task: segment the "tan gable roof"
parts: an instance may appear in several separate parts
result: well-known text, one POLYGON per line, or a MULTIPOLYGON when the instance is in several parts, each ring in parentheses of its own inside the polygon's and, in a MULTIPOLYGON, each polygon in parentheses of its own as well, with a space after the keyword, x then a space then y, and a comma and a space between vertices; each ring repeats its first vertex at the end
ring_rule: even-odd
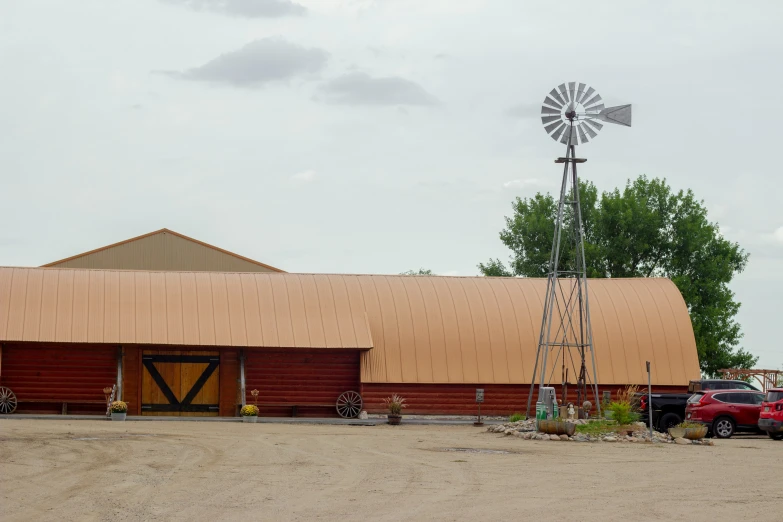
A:
POLYGON ((44 265, 44 267, 133 270, 211 271, 224 272, 284 272, 277 268, 239 255, 189 237, 171 230, 164 228, 159 230, 44 265))
MULTIPOLYGON (((170 345, 372 349, 362 355, 362 382, 529 384, 534 364, 546 284, 545 279, 464 277, 173 272, 0 268, 0 341, 79 342, 170 345)), ((699 377, 698 354, 687 308, 676 286, 667 279, 590 279, 589 288, 598 377, 600 384, 646 383, 645 360, 652 361, 654 385, 683 385, 699 377)))

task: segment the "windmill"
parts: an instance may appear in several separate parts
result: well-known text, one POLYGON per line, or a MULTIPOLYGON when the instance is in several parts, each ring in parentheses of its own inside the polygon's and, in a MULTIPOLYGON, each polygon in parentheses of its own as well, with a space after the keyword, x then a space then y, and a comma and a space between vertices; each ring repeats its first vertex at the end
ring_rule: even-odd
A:
POLYGON ((555 163, 564 163, 563 173, 552 248, 549 262, 546 293, 536 360, 527 403, 527 413, 529 417, 533 390, 537 380, 539 384, 539 401, 544 399, 543 388, 551 383, 559 364, 564 398, 568 387, 569 370, 573 370, 572 376, 577 376, 577 404, 580 408, 587 397, 588 379, 600 415, 600 408, 587 286, 587 271, 584 248, 584 235, 578 186, 577 165, 587 160, 576 157, 575 147, 593 140, 606 122, 631 127, 631 104, 605 108, 601 97, 594 88, 583 83, 571 82, 552 89, 542 102, 541 117, 545 131, 553 139, 566 145, 566 156, 555 159, 555 163), (586 360, 589 355, 593 375, 588 374, 586 360))

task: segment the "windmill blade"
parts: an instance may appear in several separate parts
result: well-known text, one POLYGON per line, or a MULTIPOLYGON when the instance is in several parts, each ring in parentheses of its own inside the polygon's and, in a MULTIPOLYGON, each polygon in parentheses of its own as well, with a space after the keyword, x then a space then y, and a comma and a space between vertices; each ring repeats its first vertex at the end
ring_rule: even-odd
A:
POLYGON ((597 136, 597 132, 592 129, 589 125, 585 124, 581 126, 591 139, 593 139, 597 136))
POLYGON ((549 134, 554 130, 560 125, 564 125, 559 116, 558 116, 556 122, 545 125, 545 131, 549 134))
POLYGON ((603 125, 597 121, 593 119, 584 120, 586 124, 587 123, 592 126, 595 127, 596 131, 600 131, 602 129, 603 125))
POLYGON ((584 106, 587 110, 591 110, 591 106, 598 103, 602 101, 602 99, 600 95, 596 93, 590 100, 583 104, 584 106))
POLYGON ((577 99, 578 102, 583 104, 584 106, 584 101, 588 99, 595 93, 595 89, 593 87, 589 87, 586 92, 584 92, 582 96, 578 101, 577 99))
POLYGON ((565 101, 567 103, 571 101, 569 97, 568 97, 566 85, 565 83, 562 84, 557 87, 560 94, 560 95, 565 101))
POLYGON ((584 125, 580 125, 578 126, 578 130, 580 141, 580 143, 585 143, 589 141, 583 129, 584 125))
POLYGON ((550 116, 542 116, 541 120, 544 125, 546 125, 554 121, 560 121, 562 120, 561 116, 557 115, 554 115, 550 116))
POLYGON ((632 115, 631 104, 628 104, 619 106, 603 108, 598 115, 592 116, 603 121, 629 127, 631 127, 632 115))
POLYGON ((558 107, 563 107, 561 106, 565 105, 566 101, 562 99, 560 95, 557 91, 556 89, 552 89, 549 94, 553 99, 558 101, 559 103, 558 107))
POLYGON ((557 141, 559 138, 564 129, 568 129, 565 123, 561 122, 559 127, 556 128, 556 129, 551 135, 552 138, 557 141))
POLYGON ((564 106, 552 98, 548 96, 544 99, 544 104, 555 108, 560 109, 564 106))
POLYGON ((551 108, 546 106, 542 106, 541 113, 543 115, 560 115, 561 111, 558 109, 551 108))
POLYGON ((576 102, 576 82, 569 82, 568 87, 571 103, 576 102))

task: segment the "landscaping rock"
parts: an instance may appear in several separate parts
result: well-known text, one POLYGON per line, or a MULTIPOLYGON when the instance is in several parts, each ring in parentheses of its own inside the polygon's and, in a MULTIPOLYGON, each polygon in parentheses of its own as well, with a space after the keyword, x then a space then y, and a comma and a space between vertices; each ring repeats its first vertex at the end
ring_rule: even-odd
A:
POLYGON ((607 436, 602 439, 605 442, 615 442, 618 440, 614 437, 610 436, 607 436))
POLYGON ((560 435, 559 437, 561 441, 568 441, 569 439, 568 435, 562 434, 564 435, 560 435))
POLYGON ((549 436, 550 440, 555 441, 560 441, 560 437, 557 435, 551 435, 549 436))
POLYGON ((682 445, 690 445, 693 443, 689 440, 681 437, 675 439, 675 443, 682 445))

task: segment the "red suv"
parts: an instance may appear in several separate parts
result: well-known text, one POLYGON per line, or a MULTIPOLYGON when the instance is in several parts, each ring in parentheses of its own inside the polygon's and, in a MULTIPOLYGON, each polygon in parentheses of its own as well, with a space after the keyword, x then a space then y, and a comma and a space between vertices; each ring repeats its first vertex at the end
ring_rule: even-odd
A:
POLYGON ((783 440, 783 388, 775 388, 768 390, 762 406, 758 423, 759 429, 766 431, 770 438, 777 440, 783 440))
POLYGON ((729 438, 737 431, 758 431, 758 421, 765 396, 763 392, 746 390, 713 390, 694 393, 687 401, 686 410, 686 420, 707 425, 713 435, 719 438, 729 438))

